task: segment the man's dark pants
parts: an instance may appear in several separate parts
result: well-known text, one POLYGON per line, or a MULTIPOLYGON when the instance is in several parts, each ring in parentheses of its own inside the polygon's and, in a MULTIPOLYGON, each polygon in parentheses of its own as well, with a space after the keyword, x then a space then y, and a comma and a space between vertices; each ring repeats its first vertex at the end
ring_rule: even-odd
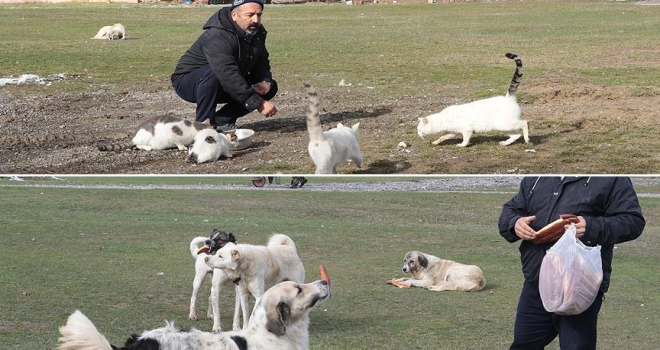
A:
POLYGON ((514 341, 509 349, 524 349, 529 350, 542 349, 558 336, 561 350, 567 350, 571 349, 580 350, 596 349, 597 331, 597 318, 603 301, 603 293, 599 292, 593 304, 585 311, 579 315, 565 316, 547 312, 544 308, 539 293, 538 286, 525 280, 519 301, 514 329, 514 341))
MULTIPOLYGON (((196 103, 196 122, 203 122, 209 118, 211 125, 235 124, 238 117, 239 118, 251 112, 243 105, 233 100, 223 89, 213 72, 208 64, 180 78, 175 84, 174 88, 176 93, 187 102, 196 103), (221 103, 226 103, 223 107, 216 112, 216 106, 221 103)), ((264 96, 261 97, 266 100, 270 100, 276 95, 278 88, 276 81, 272 79, 270 91, 264 96)), ((248 81, 250 85, 258 82, 252 82, 248 81)))

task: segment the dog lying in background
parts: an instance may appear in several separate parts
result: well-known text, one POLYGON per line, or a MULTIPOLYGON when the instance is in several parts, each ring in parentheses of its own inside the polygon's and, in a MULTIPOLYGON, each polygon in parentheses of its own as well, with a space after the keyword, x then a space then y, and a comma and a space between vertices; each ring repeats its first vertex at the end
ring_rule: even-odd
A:
MULTIPOLYGON (((197 237, 193 239, 190 244, 190 250, 191 254, 195 260, 195 276, 193 282, 193 290, 190 305, 189 320, 197 320, 196 309, 196 301, 199 290, 205 279, 208 274, 212 274, 211 290, 207 312, 207 318, 214 318, 214 324, 213 331, 221 331, 220 321, 219 298, 220 290, 222 286, 234 286, 233 281, 236 279, 229 276, 222 270, 209 268, 205 261, 205 257, 209 254, 214 254, 218 250, 228 244, 235 244, 236 240, 233 234, 218 229, 214 229, 210 237, 197 237), (204 244, 200 247, 203 242, 204 244)), ((233 324, 233 330, 240 329, 240 308, 238 295, 237 293, 233 324)))
POLYGON ((117 23, 111 26, 103 26, 92 39, 104 39, 113 40, 126 39, 126 31, 124 26, 120 23, 117 23))
MULTIPOLYGON (((330 290, 328 282, 323 279, 309 284, 300 284, 291 281, 283 282, 269 289, 256 305, 248 326, 240 331, 217 333, 204 332, 194 329, 183 331, 175 328, 173 322, 168 322, 165 327, 146 331, 139 335, 129 337, 122 349, 149 349, 170 350, 193 349, 214 349, 233 350, 242 349, 265 350, 309 350, 309 313, 320 302, 329 298, 330 290)), ((62 336, 58 339, 60 350, 112 350, 118 348, 110 344, 89 319, 77 309, 68 319, 66 325, 58 328, 62 336)))
MULTIPOLYGON (((256 298, 255 307, 268 289, 274 285, 283 281, 293 281, 301 284, 305 278, 305 272, 304 267, 297 253, 295 243, 288 236, 281 234, 275 234, 269 240, 266 246, 259 246, 246 244, 228 245, 220 249, 213 255, 206 255, 205 260, 209 267, 222 270, 230 276, 240 276, 240 281, 237 289, 241 298, 242 315, 248 315, 247 309, 249 292, 256 298)), ((248 317, 243 317, 243 329, 248 325, 248 317)))
POLYGON ((445 260, 432 255, 427 254, 417 251, 412 251, 407 253, 404 259, 403 272, 412 274, 413 278, 405 278, 393 279, 387 282, 402 287, 419 287, 434 291, 443 291, 447 290, 458 291, 478 291, 483 289, 486 284, 485 278, 481 269, 475 265, 466 265, 449 260, 445 260))

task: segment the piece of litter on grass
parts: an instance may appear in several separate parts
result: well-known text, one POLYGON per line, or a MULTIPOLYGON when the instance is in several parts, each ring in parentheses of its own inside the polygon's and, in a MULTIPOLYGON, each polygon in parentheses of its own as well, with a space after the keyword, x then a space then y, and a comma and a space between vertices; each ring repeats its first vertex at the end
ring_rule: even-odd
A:
POLYGON ((159 272, 155 275, 160 276, 164 276, 164 272, 159 272))

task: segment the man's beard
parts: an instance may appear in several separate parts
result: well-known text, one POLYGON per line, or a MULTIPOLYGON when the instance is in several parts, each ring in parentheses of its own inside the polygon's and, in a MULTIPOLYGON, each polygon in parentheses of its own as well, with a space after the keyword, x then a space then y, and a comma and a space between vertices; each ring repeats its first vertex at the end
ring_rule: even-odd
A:
POLYGON ((258 31, 259 25, 255 24, 256 25, 251 25, 246 29, 246 33, 250 35, 253 35, 258 31))

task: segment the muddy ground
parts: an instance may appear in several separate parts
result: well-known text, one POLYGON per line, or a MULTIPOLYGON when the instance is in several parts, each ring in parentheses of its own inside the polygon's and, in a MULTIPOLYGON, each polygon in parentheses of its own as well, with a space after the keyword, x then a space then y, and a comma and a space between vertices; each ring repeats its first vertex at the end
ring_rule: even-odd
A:
MULTIPOLYGON (((575 168, 555 158, 562 153, 557 149, 564 142, 558 135, 573 133, 573 139, 596 133, 615 133, 612 143, 602 147, 604 152, 611 152, 612 159, 624 157, 635 133, 659 127, 660 91, 645 92, 623 91, 613 87, 563 85, 560 81, 547 80, 532 82, 526 81, 520 89, 526 92, 521 101, 525 119, 529 120, 533 144, 516 143, 504 149, 496 143, 506 137, 498 134, 473 137, 473 146, 463 149, 453 146, 460 141, 450 140, 439 146, 431 146, 416 137, 417 119, 457 102, 469 102, 449 98, 445 92, 422 97, 400 96, 379 96, 365 86, 338 86, 319 90, 323 109, 322 121, 326 129, 340 121, 346 124, 360 123, 360 144, 366 161, 361 170, 349 164, 338 169, 341 174, 441 174, 464 173, 480 174, 509 173, 574 173, 584 169, 590 173, 658 173, 657 168, 645 168, 645 164, 659 164, 652 158, 630 163, 630 172, 621 167, 608 172, 607 155, 604 162, 593 157, 585 157, 579 162, 597 162, 589 167, 575 168), (398 147, 399 141, 409 141, 411 148, 398 147), (521 165, 520 159, 529 159, 526 165, 521 165), (627 129, 632 137, 626 137, 627 129)), ((269 120, 255 112, 238 120, 239 126, 254 129, 256 133, 253 147, 235 153, 234 158, 205 164, 190 164, 185 161, 186 152, 177 150, 104 152, 97 150, 97 142, 125 142, 130 140, 136 128, 144 120, 159 113, 194 119, 194 106, 180 99, 168 88, 148 92, 140 91, 42 94, 38 96, 16 97, 8 90, 0 92, 0 174, 262 174, 266 173, 305 174, 314 173, 314 167, 307 153, 307 132, 304 118, 307 102, 302 86, 281 83, 279 95, 274 100, 280 112, 269 120)), ((617 164, 627 160, 616 159, 617 164)))

